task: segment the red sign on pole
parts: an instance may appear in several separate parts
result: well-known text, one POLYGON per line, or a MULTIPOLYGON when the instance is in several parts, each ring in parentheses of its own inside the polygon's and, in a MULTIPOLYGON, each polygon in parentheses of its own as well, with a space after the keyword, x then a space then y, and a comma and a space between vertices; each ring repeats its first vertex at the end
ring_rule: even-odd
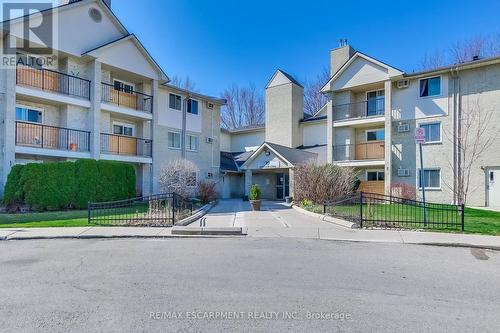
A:
POLYGON ((415 129, 415 143, 417 144, 421 144, 425 143, 425 128, 421 128, 419 127, 415 129))

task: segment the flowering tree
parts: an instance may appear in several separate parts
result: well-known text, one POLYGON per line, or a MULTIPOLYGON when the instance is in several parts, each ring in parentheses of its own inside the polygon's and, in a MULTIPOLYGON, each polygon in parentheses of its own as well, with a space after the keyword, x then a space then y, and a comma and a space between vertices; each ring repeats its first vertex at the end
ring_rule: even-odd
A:
POLYGON ((160 171, 159 180, 160 185, 163 191, 167 193, 175 192, 177 194, 187 197, 193 195, 197 185, 196 180, 196 175, 199 170, 193 162, 185 159, 176 159, 165 165, 160 171))

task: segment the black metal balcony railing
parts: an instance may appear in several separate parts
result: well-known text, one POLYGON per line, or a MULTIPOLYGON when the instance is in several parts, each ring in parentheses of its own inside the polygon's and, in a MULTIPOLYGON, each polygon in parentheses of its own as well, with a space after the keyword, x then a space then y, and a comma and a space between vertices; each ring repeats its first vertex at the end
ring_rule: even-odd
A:
POLYGON ((16 130, 15 128, 16 145, 29 147, 49 149, 70 151, 79 152, 90 152, 90 132, 86 131, 66 128, 19 121, 16 121, 16 130))
POLYGON ((378 98, 373 100, 337 105, 333 106, 333 110, 334 120, 342 120, 356 118, 361 118, 375 116, 379 116, 384 115, 385 111, 385 98, 378 98))
POLYGON ((110 84, 102 82, 102 89, 101 100, 105 102, 144 112, 151 113, 152 111, 152 106, 153 96, 142 93, 135 91, 126 91, 116 90, 114 86, 110 84))
POLYGON ((105 133, 101 133, 101 152, 107 154, 126 155, 131 156, 148 157, 152 157, 152 140, 127 136, 112 134, 105 133))
POLYGON ((37 88, 43 90, 86 99, 90 99, 90 85, 91 81, 81 78, 63 73, 47 69, 41 69, 22 65, 18 65, 16 69, 16 84, 26 86, 37 88))
POLYGON ((384 160, 385 156, 385 145, 384 141, 375 141, 371 142, 366 142, 354 144, 340 145, 333 145, 333 160, 336 161, 363 160, 384 160))

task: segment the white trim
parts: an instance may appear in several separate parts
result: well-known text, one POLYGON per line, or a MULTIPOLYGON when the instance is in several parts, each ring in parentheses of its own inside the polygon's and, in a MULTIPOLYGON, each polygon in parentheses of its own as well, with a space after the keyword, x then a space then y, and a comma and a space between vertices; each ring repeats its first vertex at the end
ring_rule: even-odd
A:
POLYGON ((152 113, 151 113, 140 111, 130 108, 124 106, 120 106, 113 104, 105 102, 101 102, 101 110, 103 110, 111 112, 125 115, 136 118, 148 120, 152 120, 152 113))
MULTIPOLYGON (((124 127, 128 127, 132 129, 132 134, 130 137, 136 137, 136 125, 132 123, 130 123, 119 121, 112 120, 112 126, 111 130, 112 134, 115 134, 117 133, 114 133, 114 127, 115 125, 124 127)), ((119 135, 127 136, 128 138, 128 135, 126 135, 122 133, 123 134, 118 134, 119 135)))
POLYGON ((27 97, 31 99, 35 98, 43 101, 39 103, 51 103, 55 101, 59 103, 79 106, 85 108, 90 108, 91 104, 89 99, 85 99, 83 98, 70 96, 46 90, 42 90, 37 88, 19 85, 16 84, 15 91, 19 98, 27 97))
POLYGON ((199 152, 200 146, 200 136, 196 134, 194 134, 186 133, 185 144, 186 142, 186 151, 191 152, 199 152), (187 137, 189 136, 197 138, 197 149, 193 150, 188 148, 187 141, 187 137))
POLYGON ((365 143, 372 142, 385 142, 385 128, 377 128, 375 129, 369 129, 365 130, 365 143), (380 140, 370 140, 369 142, 367 135, 368 132, 375 132, 377 131, 383 131, 384 133, 384 139, 380 140))
POLYGON ((42 118, 40 123, 36 122, 32 122, 28 120, 18 120, 16 116, 18 115, 14 114, 15 120, 16 121, 21 121, 30 123, 34 124, 43 125, 45 121, 45 110, 44 108, 28 106, 29 105, 20 104, 16 103, 15 110, 16 108, 15 112, 17 113, 17 108, 21 108, 26 109, 37 111, 42 113, 42 118))
POLYGON ((418 94, 418 98, 420 99, 424 99, 441 97, 442 95, 442 84, 443 80, 442 79, 442 75, 435 75, 433 76, 425 77, 418 79, 418 88, 417 86, 418 94), (439 94, 436 95, 420 96, 421 95, 420 86, 420 82, 423 80, 428 80, 433 78, 437 78, 438 76, 440 80, 440 89, 439 94))
POLYGON ((371 172, 377 172, 377 180, 375 181, 384 181, 385 183, 385 170, 383 169, 368 169, 366 170, 365 171, 365 177, 366 181, 370 181, 368 179, 368 173, 371 172), (384 180, 380 180, 378 179, 379 173, 384 173, 384 180))
POLYGON ((72 158, 91 158, 90 152, 77 152, 64 150, 52 149, 41 148, 15 145, 15 153, 18 154, 34 155, 41 156, 53 157, 72 158))
POLYGON ((441 144, 442 142, 442 122, 440 121, 432 121, 428 122, 423 122, 418 124, 419 129, 422 125, 429 125, 438 124, 439 126, 439 136, 440 140, 438 141, 427 141, 423 144, 425 145, 434 144, 441 144))
MULTIPOLYGON (((439 187, 425 187, 425 190, 437 191, 441 191, 442 189, 442 179, 441 168, 437 167, 432 167, 428 168, 424 167, 424 173, 425 175, 425 171, 439 171, 439 187)), ((422 191, 422 187, 420 186, 419 182, 421 175, 421 168, 417 168, 416 186, 419 191, 422 191)))
POLYGON ((168 130, 167 133, 167 145, 168 149, 177 150, 181 150, 182 146, 182 135, 180 131, 168 130), (178 134, 179 136, 179 147, 176 147, 170 146, 169 137, 169 133, 178 134))
POLYGON ((261 150, 265 147, 266 147, 273 152, 273 153, 287 164, 287 167, 293 167, 294 165, 285 158, 265 142, 261 144, 261 145, 242 165, 240 168, 242 169, 246 168, 246 165, 253 161, 258 154, 260 154, 261 150))

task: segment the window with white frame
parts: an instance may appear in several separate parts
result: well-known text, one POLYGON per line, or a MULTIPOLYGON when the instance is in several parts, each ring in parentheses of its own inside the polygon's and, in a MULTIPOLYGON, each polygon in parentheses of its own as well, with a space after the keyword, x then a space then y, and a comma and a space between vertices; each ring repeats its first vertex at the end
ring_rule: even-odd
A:
POLYGON ((198 101, 191 99, 189 99, 187 105, 187 112, 193 114, 197 115, 198 113, 198 101))
POLYGON ((366 133, 366 141, 383 141, 385 138, 385 130, 383 129, 378 129, 374 130, 367 130, 366 133))
POLYGON ((426 78, 420 80, 420 97, 427 97, 440 95, 441 91, 441 77, 437 76, 439 77, 426 78))
POLYGON ((420 127, 425 129, 425 137, 426 143, 430 143, 441 142, 441 123, 439 122, 435 122, 437 123, 432 123, 420 124, 420 127))
POLYGON ((113 80, 113 85, 115 90, 124 92, 129 93, 133 93, 134 91, 134 85, 130 83, 124 81, 118 80, 114 79, 116 80, 113 80))
POLYGON ((181 147, 181 137, 180 133, 176 132, 168 132, 168 147, 174 149, 180 149, 181 147))
POLYGON ((182 109, 182 101, 181 96, 174 94, 170 93, 169 96, 169 106, 171 109, 180 110, 182 109))
POLYGON ((384 90, 378 90, 376 91, 370 91, 366 93, 367 101, 367 116, 383 115, 385 110, 385 101, 384 97, 385 93, 384 90))
POLYGON ((367 171, 366 174, 367 181, 384 181, 385 177, 385 175, 384 171, 381 171, 375 170, 373 171, 367 171))
POLYGON ((186 150, 191 151, 198 151, 199 143, 198 136, 187 134, 186 137, 186 150))
POLYGON ((19 121, 23 121, 37 123, 42 123, 42 110, 29 107, 21 106, 16 106, 16 120, 19 121))
POLYGON ((129 124, 114 122, 113 125, 113 134, 128 136, 134 136, 134 126, 130 124, 129 124))
MULTIPOLYGON (((424 173, 423 177, 424 183, 426 189, 440 189, 441 186, 440 169, 424 169, 424 173)), ((421 172, 419 168, 418 173, 418 181, 419 187, 421 190, 422 186, 421 172)))
POLYGON ((197 185, 197 176, 196 172, 192 172, 187 175, 186 182, 186 186, 193 187, 197 185))

